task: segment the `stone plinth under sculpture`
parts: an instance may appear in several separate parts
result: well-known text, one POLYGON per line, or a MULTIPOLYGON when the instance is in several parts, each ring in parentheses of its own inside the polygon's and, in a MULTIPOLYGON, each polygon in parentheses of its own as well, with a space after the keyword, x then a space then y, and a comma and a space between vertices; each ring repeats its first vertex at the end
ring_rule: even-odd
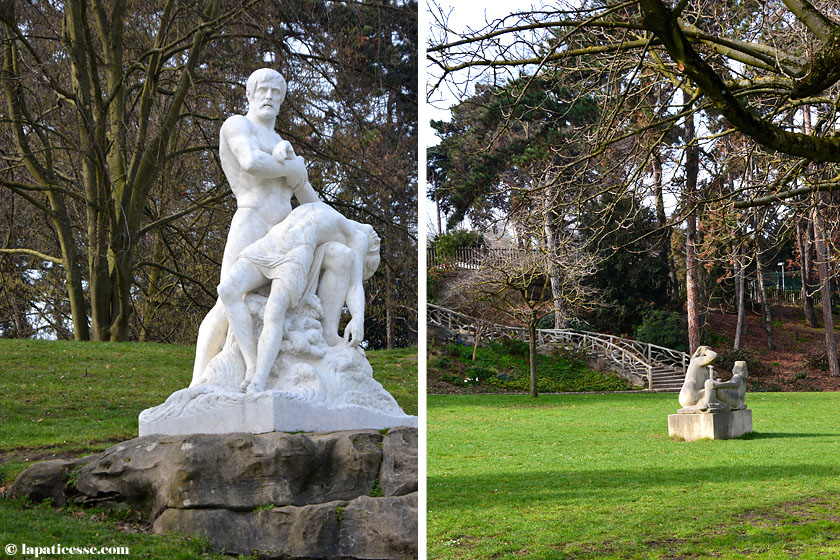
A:
POLYGON ((720 411, 707 413, 677 414, 668 415, 669 437, 682 439, 686 441, 692 441, 700 439, 733 439, 752 432, 752 411, 747 409, 735 411, 720 411))
POLYGON ((146 436, 120 443, 100 453, 71 460, 58 459, 36 463, 18 476, 9 489, 10 496, 38 501, 49 499, 58 507, 67 503, 111 509, 132 509, 150 523, 155 533, 174 531, 204 536, 216 551, 273 558, 316 558, 401 559, 418 557, 417 522, 417 429, 396 427, 384 435, 378 430, 345 431, 323 434, 201 434, 174 436, 146 436))
POLYGON ((707 347, 701 345, 692 356, 679 397, 679 401, 683 408, 668 417, 669 436, 687 441, 702 439, 730 439, 740 437, 753 431, 751 410, 747 409, 745 402, 747 373, 746 363, 742 361, 735 362, 730 380, 724 381, 715 378, 711 365, 718 355, 707 347))

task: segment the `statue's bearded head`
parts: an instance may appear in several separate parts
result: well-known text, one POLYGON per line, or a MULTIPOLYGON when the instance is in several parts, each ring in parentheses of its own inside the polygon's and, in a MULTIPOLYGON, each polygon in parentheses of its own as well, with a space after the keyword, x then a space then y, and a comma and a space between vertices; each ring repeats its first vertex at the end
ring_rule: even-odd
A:
POLYGON ((287 87, 286 81, 280 73, 270 68, 263 68, 255 71, 250 75, 246 84, 246 96, 250 105, 250 110, 260 113, 274 113, 270 116, 276 116, 280 106, 285 98, 287 87))

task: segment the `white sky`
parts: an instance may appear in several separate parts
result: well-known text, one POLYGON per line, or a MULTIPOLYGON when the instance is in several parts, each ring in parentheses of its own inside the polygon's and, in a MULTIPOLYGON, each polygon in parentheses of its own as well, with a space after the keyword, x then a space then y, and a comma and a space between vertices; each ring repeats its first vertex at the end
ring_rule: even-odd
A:
MULTIPOLYGON (((440 7, 444 13, 450 13, 449 25, 455 32, 483 28, 486 22, 495 20, 516 11, 530 8, 532 3, 528 2, 505 0, 488 0, 478 1, 474 0, 457 2, 453 0, 434 0, 434 4, 440 7)), ((457 97, 444 85, 436 91, 431 104, 427 105, 426 119, 421 118, 420 127, 420 145, 426 147, 436 145, 439 141, 429 125, 429 120, 449 120, 449 112, 445 108, 457 103, 457 97)), ((420 27, 428 34, 431 25, 434 20, 427 11, 424 15, 427 19, 420 27)), ((430 0, 426 2, 431 10, 436 10, 430 0)), ((422 39, 423 44, 428 44, 428 35, 422 39)), ((426 67, 428 61, 424 59, 422 66, 426 67)))
MULTIPOLYGON (((421 9, 420 20, 421 37, 420 42, 424 50, 430 38, 430 29, 435 20, 431 15, 432 10, 437 11, 432 2, 443 10, 444 14, 449 14, 448 22, 451 29, 457 33, 471 29, 475 30, 484 27, 488 22, 531 7, 533 3, 520 0, 471 0, 458 2, 454 0, 426 0, 426 9, 421 9)), ((451 118, 448 108, 458 101, 456 95, 444 84, 438 88, 430 103, 426 103, 426 88, 429 84, 427 79, 428 63, 425 52, 421 52, 421 84, 427 84, 421 87, 421 101, 419 115, 420 172, 419 183, 424 191, 419 198, 422 202, 420 215, 425 225, 436 230, 436 219, 434 203, 426 199, 426 167, 425 148, 439 144, 439 139, 429 125, 430 120, 440 120, 447 121, 451 118)), ((428 235, 434 235, 435 231, 429 230, 428 235)))

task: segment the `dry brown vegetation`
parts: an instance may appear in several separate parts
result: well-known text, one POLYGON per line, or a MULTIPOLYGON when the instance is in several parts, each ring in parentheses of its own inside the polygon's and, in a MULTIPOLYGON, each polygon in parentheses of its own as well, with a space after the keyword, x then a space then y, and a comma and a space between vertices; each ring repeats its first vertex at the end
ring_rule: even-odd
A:
MULTIPOLYGON (((761 315, 757 312, 747 313, 747 327, 743 347, 765 367, 753 368, 750 372, 753 388, 768 390, 793 391, 840 391, 840 378, 829 376, 825 359, 825 341, 823 328, 809 328, 805 322, 804 313, 801 308, 787 305, 777 305, 772 308, 775 350, 767 350, 766 335, 763 329, 761 315)), ((711 346, 720 353, 730 348, 735 334, 736 314, 710 310, 707 320, 714 339, 711 346)))

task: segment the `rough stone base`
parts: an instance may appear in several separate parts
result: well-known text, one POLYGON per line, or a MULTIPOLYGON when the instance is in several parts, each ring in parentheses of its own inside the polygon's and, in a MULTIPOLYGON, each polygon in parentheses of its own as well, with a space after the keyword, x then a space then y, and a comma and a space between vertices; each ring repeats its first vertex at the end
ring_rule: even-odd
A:
POLYGON ((401 559, 418 557, 417 450, 417 428, 394 428, 384 435, 375 430, 288 434, 284 433, 170 436, 154 435, 126 441, 97 454, 78 459, 43 461, 20 473, 10 489, 10 495, 39 501, 51 497, 56 505, 67 503, 138 511, 159 532, 174 531, 204 535, 218 550, 270 558, 349 559, 401 559))
POLYGON ((711 413, 681 414, 673 414, 668 416, 669 437, 692 441, 700 439, 730 439, 740 437, 753 431, 751 409, 732 411, 722 411, 711 413))
POLYGON ((325 432, 341 430, 387 429, 399 426, 418 427, 418 417, 404 414, 392 414, 360 406, 346 406, 334 408, 300 399, 280 391, 267 391, 253 395, 224 390, 210 391, 205 386, 176 391, 163 405, 142 411, 139 418, 139 435, 144 436, 153 434, 180 435, 205 433, 209 434, 289 432, 325 432))
POLYGON ((418 527, 417 492, 408 495, 392 497, 360 497, 350 501, 337 501, 300 507, 286 506, 248 512, 214 509, 165 510, 154 523, 155 532, 175 532, 202 535, 216 548, 230 554, 250 555, 256 550, 261 557, 278 558, 406 559, 417 558, 417 535, 418 527))

